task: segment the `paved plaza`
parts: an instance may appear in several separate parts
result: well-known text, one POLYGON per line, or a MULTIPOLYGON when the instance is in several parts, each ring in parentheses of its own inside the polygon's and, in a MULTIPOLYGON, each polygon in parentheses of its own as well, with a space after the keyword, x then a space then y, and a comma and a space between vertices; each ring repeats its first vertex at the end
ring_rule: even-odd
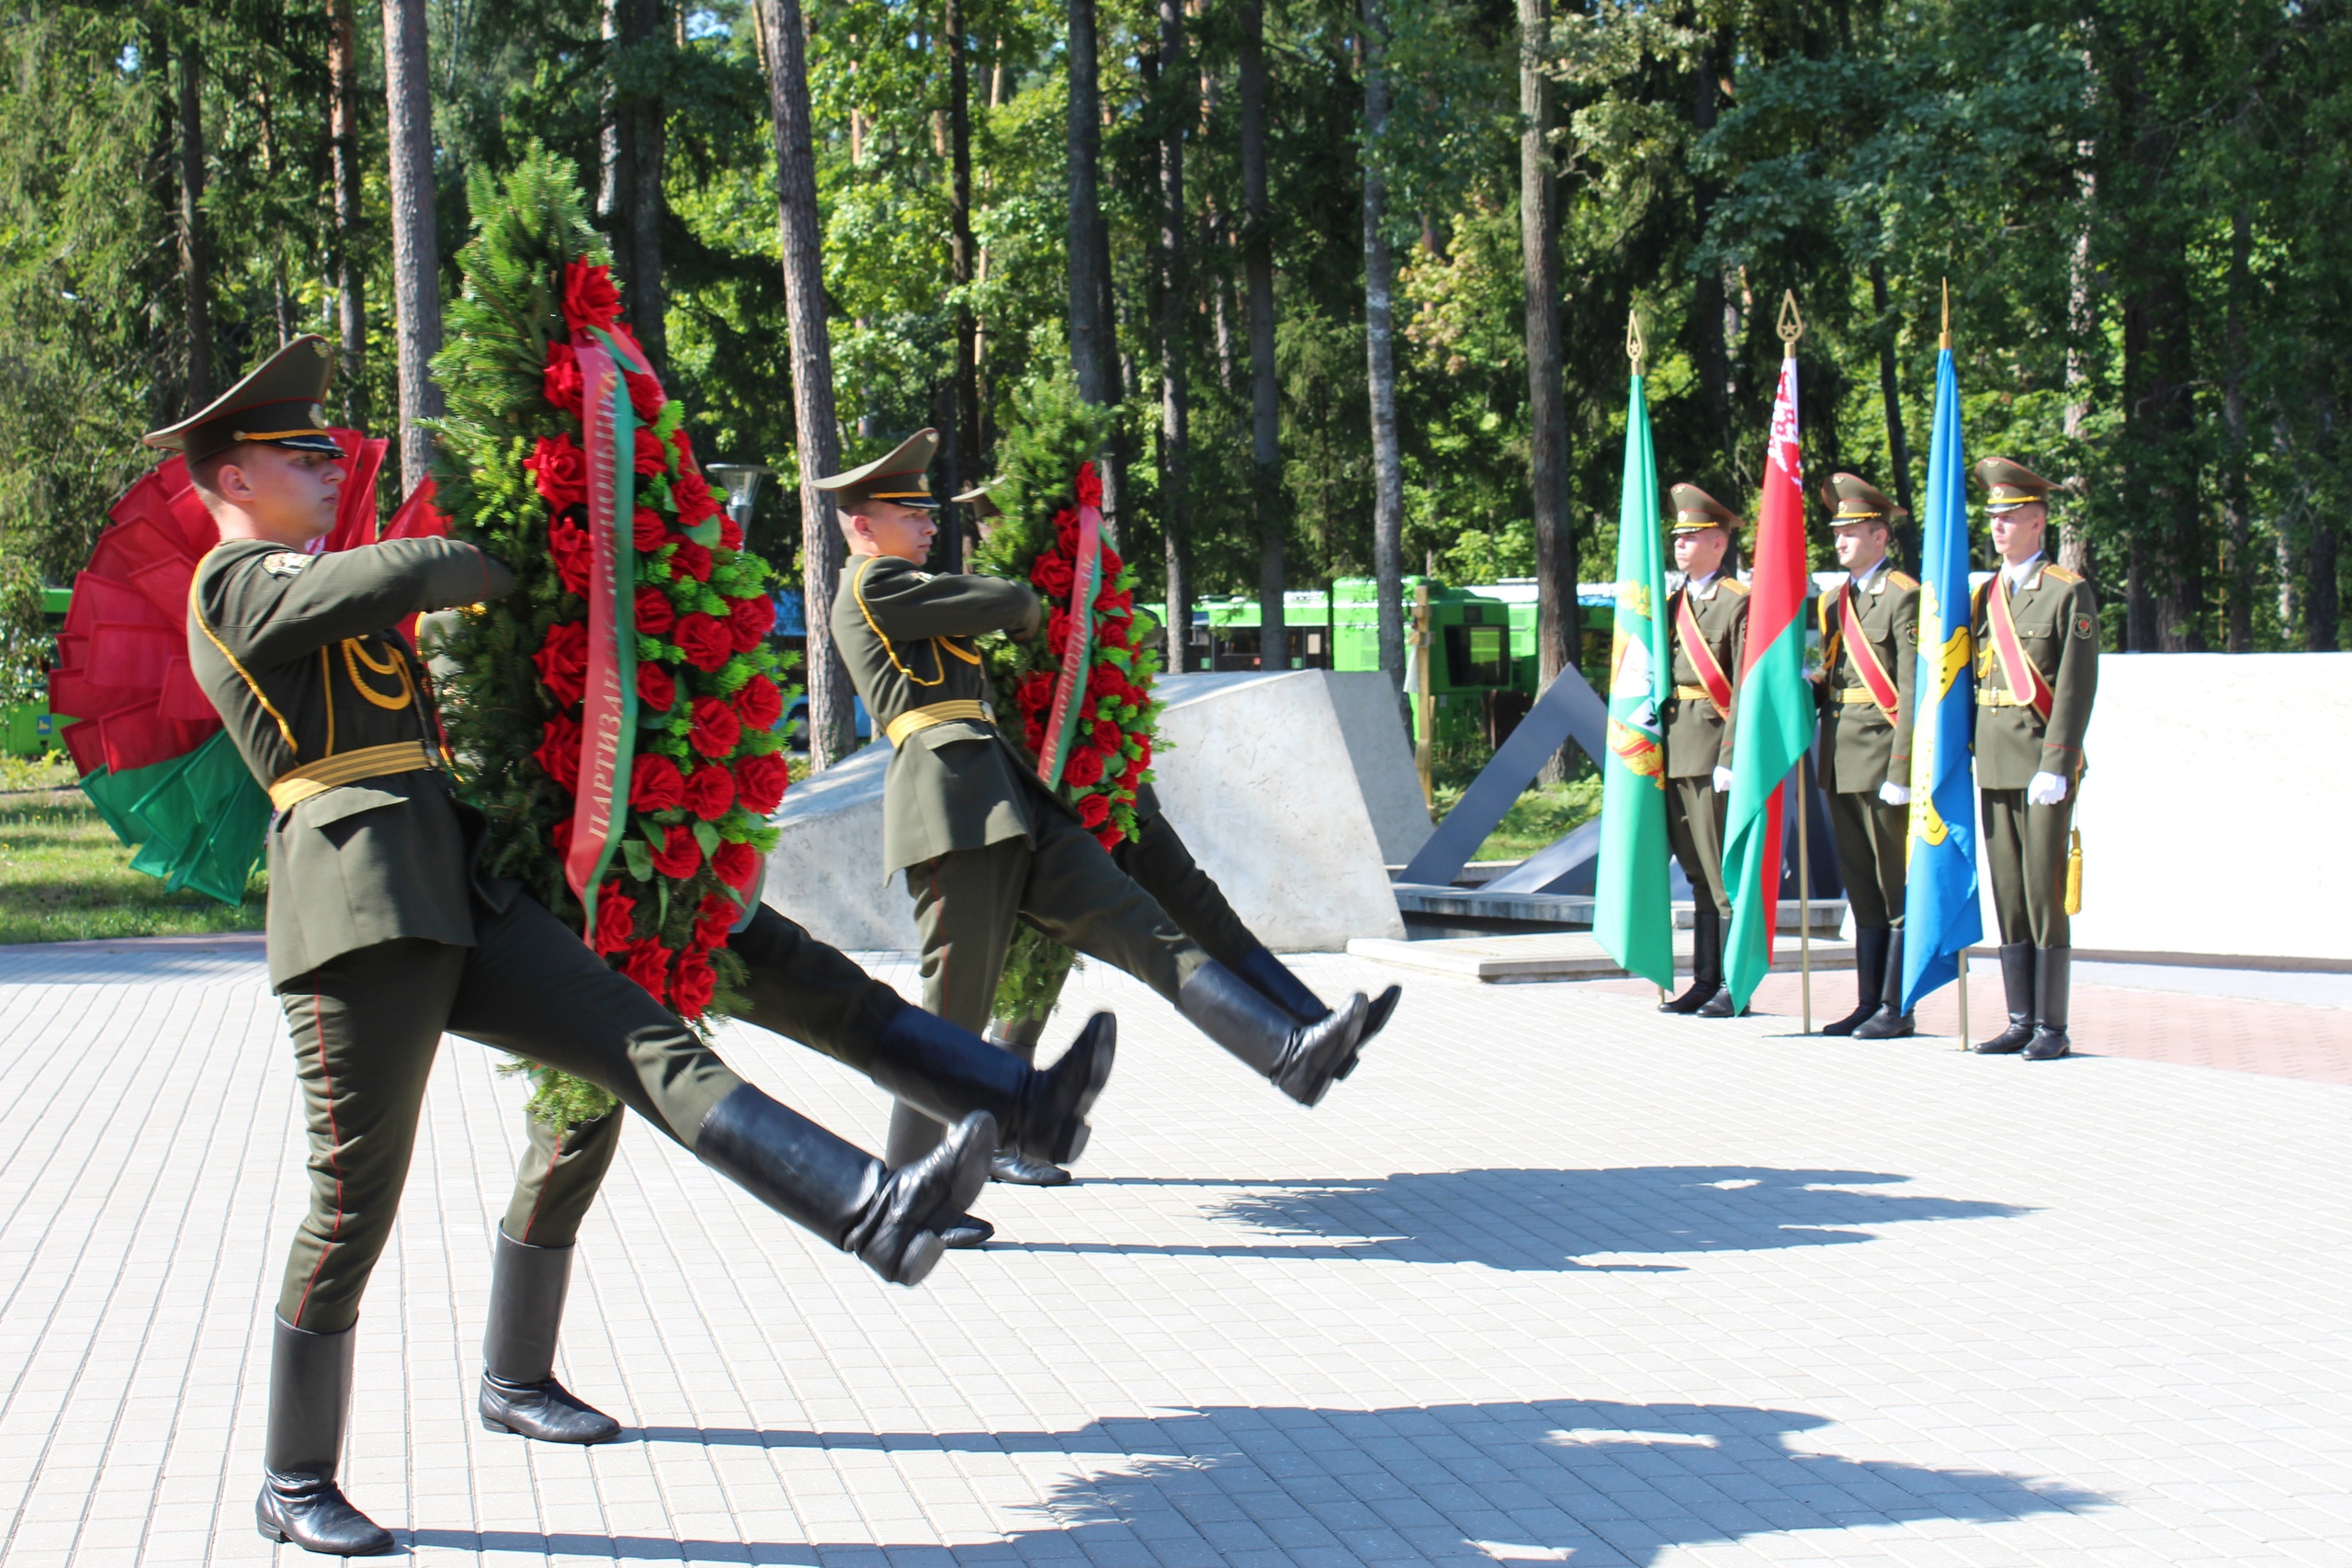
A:
MULTIPOLYGON (((2102 1054, 2044 1066, 1960 1055, 1948 1036, 1872 1045, 1796 1036, 1786 1015, 1719 1022, 1659 1019, 1637 986, 1478 984, 1419 976, 1361 1071, 1310 1114, 1253 1081, 1125 978, 1090 966, 1069 1000, 1120 1009, 1122 1056, 1080 1185, 1052 1192, 990 1187, 981 1204, 1005 1239, 903 1292, 803 1235, 638 1123, 583 1233, 560 1375, 626 1424, 622 1441, 582 1452, 486 1433, 471 1416, 493 1230, 521 1145, 520 1089, 481 1047, 449 1042, 435 1070, 402 1217, 363 1314, 348 1490, 422 1562, 832 1564, 2352 1564, 2352 1083, 2102 1054)), ((7 1565, 253 1562, 271 1303, 303 1188, 294 1074, 254 940, 0 949, 0 1556, 7 1565)), ((2076 1039, 2096 1052, 2166 1021, 2284 1013, 2312 1061, 2352 1062, 2352 1016, 2325 987, 2247 1000, 2194 981, 2136 990, 2111 970, 2081 988, 2076 1039)), ((729 1028, 721 1044, 740 1070, 829 1123, 878 1144, 885 1102, 863 1079, 786 1041, 729 1028)), ((1326 992, 1384 982, 1372 964, 1332 956, 1298 964, 1326 992)), ((1815 1011, 1835 1017, 1852 982, 1825 976, 1815 1011)))

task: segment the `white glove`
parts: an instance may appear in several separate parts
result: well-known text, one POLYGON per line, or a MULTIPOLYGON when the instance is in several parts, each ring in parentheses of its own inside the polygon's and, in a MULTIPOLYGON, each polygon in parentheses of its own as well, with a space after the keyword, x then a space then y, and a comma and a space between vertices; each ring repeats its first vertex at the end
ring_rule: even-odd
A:
POLYGON ((1733 773, 1730 768, 1718 765, 1713 770, 1713 782, 1715 791, 1720 794, 1729 794, 1733 784, 1733 773))
POLYGON ((1910 798, 1909 787, 1889 779, 1882 783, 1878 792, 1880 799, 1886 805, 1899 807, 1908 805, 1910 798))
POLYGON ((2063 776, 2048 772, 2037 772, 2030 782, 2026 791, 2029 804, 2038 806, 2051 806, 2064 802, 2068 791, 2068 784, 2063 776))

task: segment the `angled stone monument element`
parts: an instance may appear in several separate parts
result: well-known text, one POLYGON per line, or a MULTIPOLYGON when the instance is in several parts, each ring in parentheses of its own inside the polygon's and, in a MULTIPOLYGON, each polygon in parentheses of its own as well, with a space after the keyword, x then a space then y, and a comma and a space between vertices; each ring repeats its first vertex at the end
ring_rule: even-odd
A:
MULTIPOLYGON (((1431 833, 1394 689, 1378 672, 1309 671, 1165 675, 1156 684, 1165 705, 1154 768, 1162 808, 1244 921, 1275 951, 1341 951, 1351 937, 1404 934, 1385 867, 1411 858, 1431 833)), ((813 778, 794 784, 772 821, 782 835, 769 863, 764 899, 824 941, 851 951, 913 951, 919 944, 902 880, 882 878, 882 785, 891 750, 877 742, 813 778)))

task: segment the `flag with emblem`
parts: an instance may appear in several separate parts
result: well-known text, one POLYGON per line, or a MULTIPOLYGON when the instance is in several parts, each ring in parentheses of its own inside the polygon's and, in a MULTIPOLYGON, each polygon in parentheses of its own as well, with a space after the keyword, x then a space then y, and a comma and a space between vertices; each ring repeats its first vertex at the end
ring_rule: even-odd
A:
POLYGON ((1783 786, 1811 741, 1815 714, 1812 687, 1804 673, 1805 629, 1804 612, 1809 585, 1798 432, 1797 363, 1792 351, 1782 361, 1769 435, 1752 574, 1743 672, 1739 689, 1723 867, 1734 910, 1725 947, 1725 977, 1736 1004, 1743 1010, 1769 967, 1781 881, 1783 786))
POLYGON ((1608 688, 1607 755, 1602 759, 1603 795, 1593 931, 1600 942, 1628 972, 1670 987, 1674 970, 1661 711, 1671 681, 1657 473, 1643 378, 1637 369, 1632 378, 1627 417, 1617 553, 1614 626, 1608 688))
POLYGON ((1982 938, 1982 923, 1977 891, 1977 830, 1971 753, 1974 696, 1966 473, 1956 375, 1948 335, 1938 356, 1936 402, 1922 529, 1921 580, 1905 918, 1903 1010, 1909 1013, 1923 998, 1957 978, 1958 954, 1982 938))

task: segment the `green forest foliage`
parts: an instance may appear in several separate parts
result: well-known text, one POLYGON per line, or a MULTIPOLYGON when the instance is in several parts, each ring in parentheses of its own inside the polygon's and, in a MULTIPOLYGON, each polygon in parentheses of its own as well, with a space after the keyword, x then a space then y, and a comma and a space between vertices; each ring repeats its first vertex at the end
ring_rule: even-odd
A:
MULTIPOLYGON (((1660 464, 1743 504, 1752 492, 1780 347, 1770 320, 1792 289, 1811 326, 1800 351, 1809 469, 1853 468, 1900 495, 1922 485, 1940 280, 1949 279, 1970 444, 2075 481, 2059 514, 2103 591, 2110 649, 2337 648, 2352 460, 2344 432, 2352 322, 2352 32, 2346 0, 1934 0, 1894 7, 1836 0, 1577 1, 1525 42, 1555 85, 1572 526, 1588 581, 1611 559, 1629 309, 1645 317, 1660 464), (1895 473, 1890 389, 1909 471, 1895 473)), ((297 330, 334 336, 335 253, 347 242, 366 275, 367 351, 337 412, 390 434, 395 397, 379 8, 356 6, 362 225, 340 237, 332 220, 326 0, 73 6, 0 3, 0 665, 19 683, 40 665, 31 588, 71 580, 112 496, 145 466, 134 437, 187 400, 180 83, 196 61, 216 387, 297 330)), ((1381 146, 1365 151, 1357 5, 1266 0, 1288 566, 1294 587, 1370 570, 1373 513, 1360 194, 1364 157, 1381 160, 1398 265, 1407 566, 1475 581, 1532 571, 1520 221, 1520 17, 1505 0, 1385 0, 1395 113, 1381 146)), ((663 244, 671 378, 707 457, 793 468, 792 410, 767 92, 755 6, 678 0, 642 42, 609 41, 596 0, 429 0, 444 289, 454 292, 471 175, 502 172, 539 141, 600 186, 600 127, 614 103, 658 101, 667 126, 663 244)), ((1104 186, 1125 386, 1119 436, 1134 478, 1125 547, 1158 590, 1159 140, 1184 143, 1194 592, 1255 591, 1236 64, 1239 0, 1187 0, 1184 69, 1159 72, 1157 5, 1100 0, 1104 186)), ((808 6, 835 378, 850 461, 949 414, 954 358, 946 151, 949 73, 940 0, 812 0, 808 6)), ((1065 10, 1041 0, 964 3, 970 88, 985 428, 967 475, 983 474, 1018 386, 1066 358, 1065 10)), ((790 481, 768 491, 752 543, 785 566, 799 533, 790 481)))

